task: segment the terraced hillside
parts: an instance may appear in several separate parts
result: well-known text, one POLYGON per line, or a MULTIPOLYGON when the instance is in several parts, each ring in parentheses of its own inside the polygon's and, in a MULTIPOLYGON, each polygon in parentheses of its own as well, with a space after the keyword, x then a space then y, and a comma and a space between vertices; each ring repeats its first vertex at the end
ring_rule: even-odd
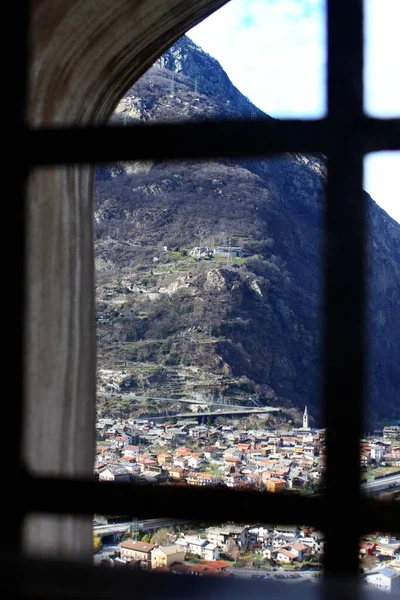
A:
MULTIPOLYGON (((264 160, 229 161, 120 163, 97 168, 95 221, 96 243, 99 395, 130 393, 128 404, 134 412, 141 401, 132 399, 133 395, 197 400, 203 402, 238 402, 303 407, 306 403, 318 424, 320 412, 320 322, 322 251, 322 220, 327 169, 323 156, 287 154, 264 160)), ((122 99, 112 118, 111 123, 236 117, 268 118, 232 85, 219 64, 186 37, 178 41, 122 99)), ((368 197, 370 230, 369 265, 369 336, 370 344, 368 394, 369 420, 372 425, 381 417, 400 418, 400 226, 368 197)))

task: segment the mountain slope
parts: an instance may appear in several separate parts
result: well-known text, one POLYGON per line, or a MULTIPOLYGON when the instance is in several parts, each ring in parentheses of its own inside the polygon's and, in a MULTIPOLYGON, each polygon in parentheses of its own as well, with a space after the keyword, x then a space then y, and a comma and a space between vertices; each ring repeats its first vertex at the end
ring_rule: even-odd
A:
MULTIPOLYGON (((318 422, 320 411, 320 335, 322 220, 326 167, 323 156, 289 154, 263 160, 120 163, 97 169, 95 218, 99 354, 99 395, 112 391, 133 391, 137 396, 146 395, 227 402, 284 404, 301 407, 307 403, 318 422), (212 248, 239 247, 239 256, 212 254, 212 248), (204 249, 200 258, 193 255, 195 247, 204 249)), ((219 118, 267 117, 233 86, 219 64, 185 36, 163 55, 120 102, 112 118, 112 123, 219 118)), ((369 380, 369 414, 371 423, 382 417, 400 417, 400 226, 369 198, 370 249, 369 333, 370 337, 369 380)))

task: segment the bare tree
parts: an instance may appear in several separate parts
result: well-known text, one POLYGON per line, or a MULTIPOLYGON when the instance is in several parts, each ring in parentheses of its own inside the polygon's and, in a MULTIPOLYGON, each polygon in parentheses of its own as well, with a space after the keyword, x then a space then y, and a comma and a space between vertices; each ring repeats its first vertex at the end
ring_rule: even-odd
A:
POLYGON ((239 547, 234 541, 231 537, 227 542, 226 546, 226 550, 228 557, 236 562, 239 559, 240 555, 240 551, 239 547))

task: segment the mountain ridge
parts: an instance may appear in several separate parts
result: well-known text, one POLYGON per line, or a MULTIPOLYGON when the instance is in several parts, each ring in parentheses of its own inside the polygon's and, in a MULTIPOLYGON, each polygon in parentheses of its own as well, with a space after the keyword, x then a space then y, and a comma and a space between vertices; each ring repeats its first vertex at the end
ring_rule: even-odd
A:
MULTIPOLYGON (((248 402, 249 395, 258 402, 310 407, 318 422, 321 417, 320 386, 320 323, 322 283, 322 223, 327 166, 323 155, 290 153, 263 160, 232 160, 117 163, 96 169, 96 208, 95 215, 99 355, 100 370, 118 372, 117 366, 123 364, 130 388, 143 394, 187 396, 207 400, 248 402), (192 255, 194 247, 217 248, 239 246, 244 255, 236 257, 208 256, 198 260, 192 255)), ((268 118, 231 84, 221 66, 185 36, 170 48, 121 100, 110 122, 206 120, 212 118, 268 118)), ((369 329, 370 348, 368 390, 369 423, 384 417, 399 418, 400 356, 400 327, 396 326, 396 314, 400 314, 400 226, 366 195, 371 232, 369 247, 369 329)), ((121 393, 122 374, 109 377, 99 374, 99 394, 110 389, 121 393)))

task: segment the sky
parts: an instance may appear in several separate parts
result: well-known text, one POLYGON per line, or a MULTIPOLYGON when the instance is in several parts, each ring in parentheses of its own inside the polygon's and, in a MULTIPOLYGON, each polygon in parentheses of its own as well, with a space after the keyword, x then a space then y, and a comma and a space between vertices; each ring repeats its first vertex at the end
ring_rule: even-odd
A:
MULTIPOLYGON (((263 111, 277 118, 320 118, 326 114, 326 92, 325 88, 326 60, 325 44, 326 40, 326 0, 232 0, 189 32, 188 36, 205 51, 218 60, 235 86, 263 111)), ((364 106, 367 114, 381 118, 400 117, 400 0, 364 0, 365 32, 364 106)), ((376 202, 400 223, 400 152, 382 152, 368 155, 365 160, 364 187, 376 202)))

